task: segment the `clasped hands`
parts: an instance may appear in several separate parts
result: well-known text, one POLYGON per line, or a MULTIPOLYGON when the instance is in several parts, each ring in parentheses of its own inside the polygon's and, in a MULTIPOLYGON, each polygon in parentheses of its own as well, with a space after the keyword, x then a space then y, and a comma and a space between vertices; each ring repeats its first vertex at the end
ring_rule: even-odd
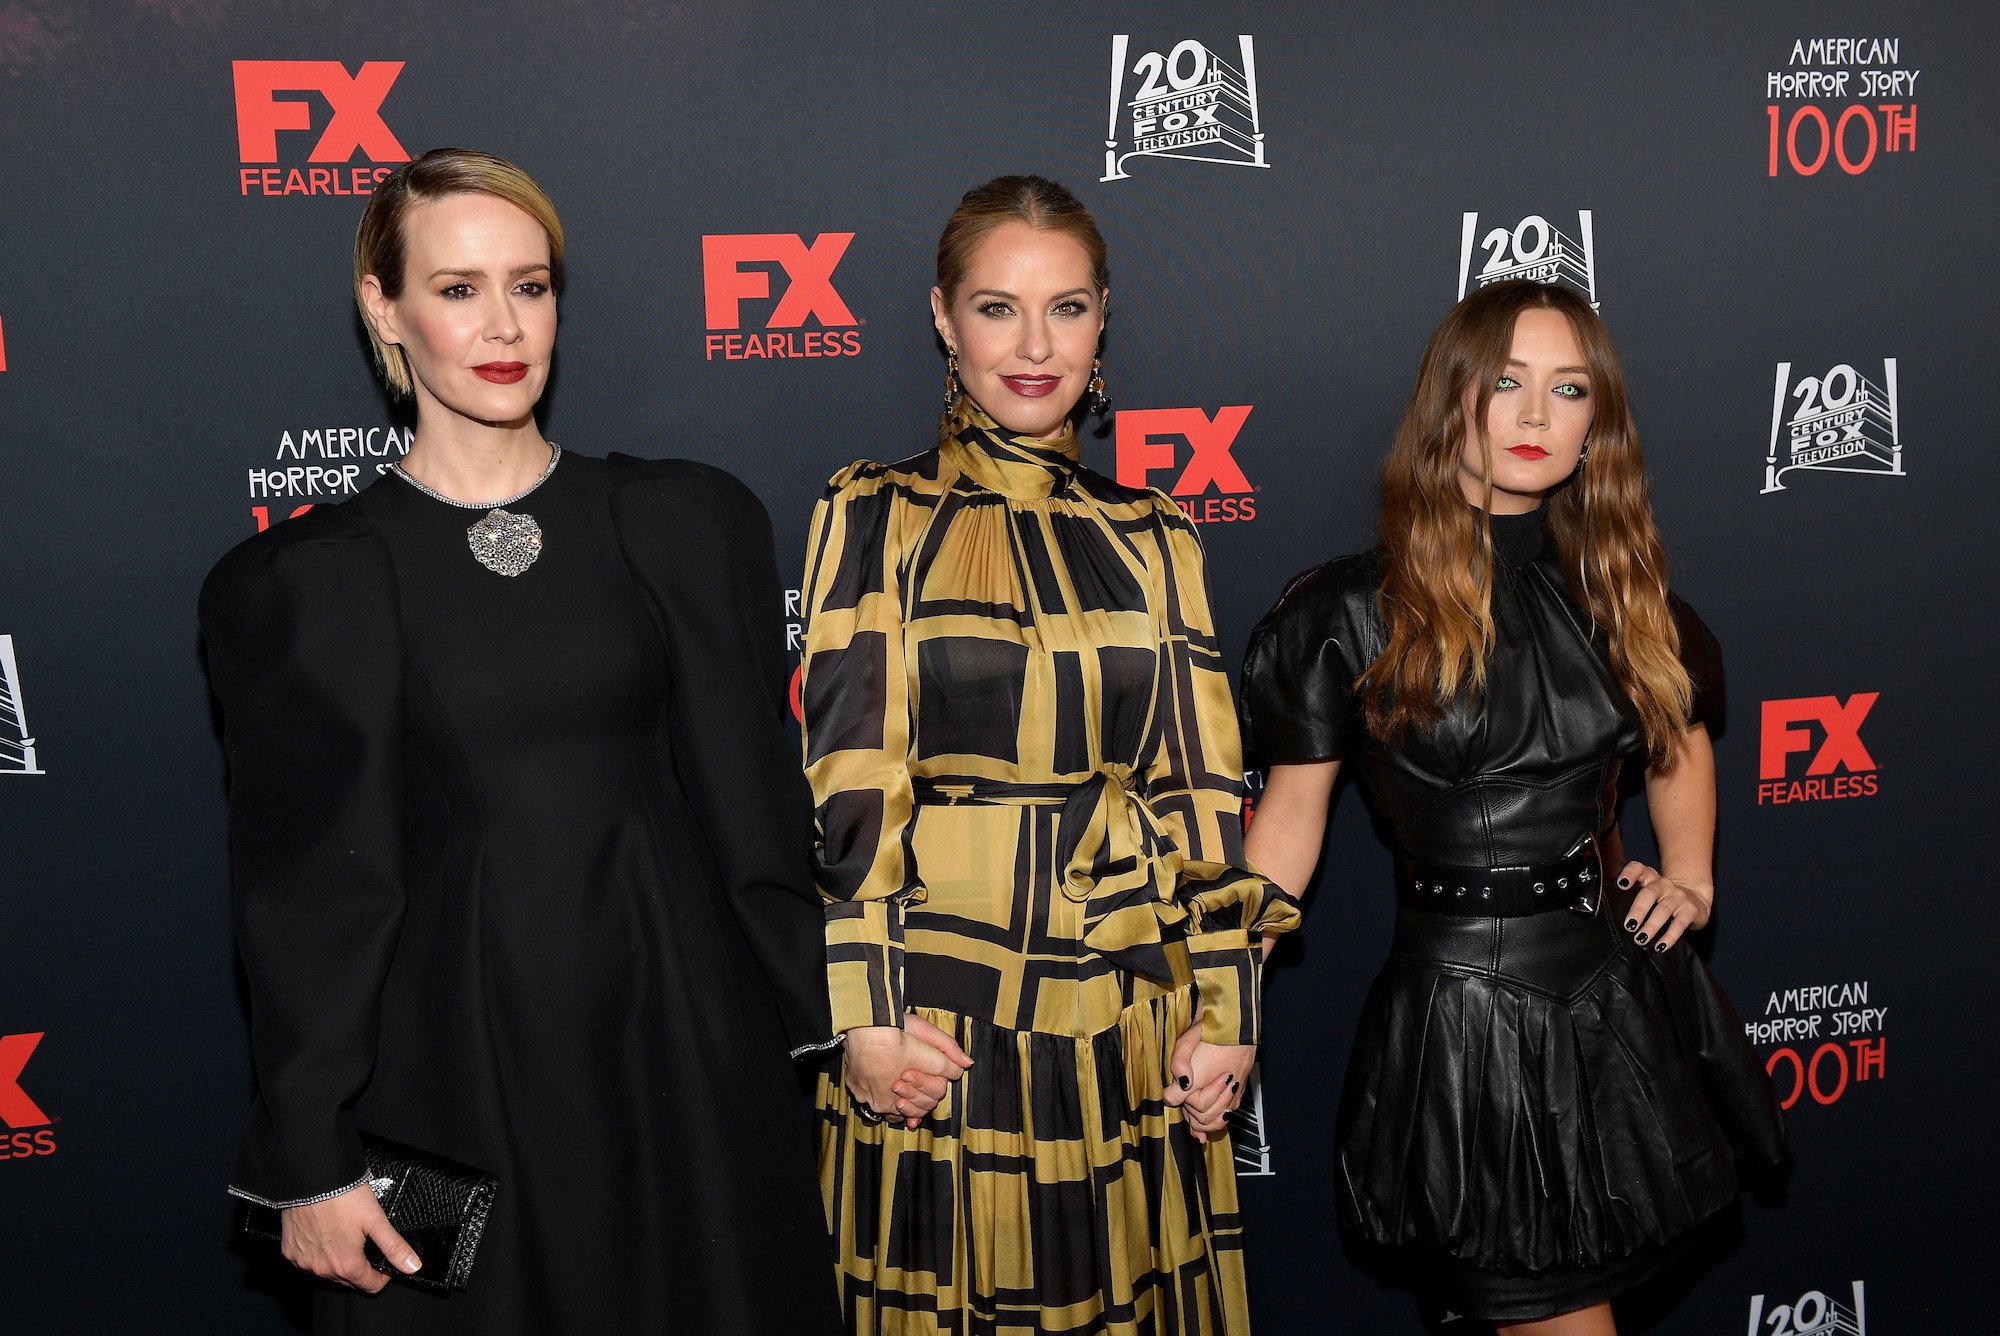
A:
POLYGON ((972 1060, 950 1035, 914 1012, 906 1014, 903 1027, 885 1026, 857 1027, 844 1034, 844 1082, 858 1110, 881 1117, 898 1117, 912 1130, 942 1101, 950 1086, 972 1066, 972 1060))
MULTIPOLYGON (((844 1082, 857 1109, 900 1120, 913 1130, 940 1104, 949 1088, 974 1062, 950 1035, 916 1013, 909 1013, 903 1027, 857 1027, 844 1035, 844 1082)), ((1203 1142, 1223 1129, 1227 1114, 1240 1103, 1256 1053, 1255 1045, 1217 1045, 1201 1041, 1199 1003, 1193 1021, 1177 1039, 1170 1062, 1171 1076, 1160 1095, 1169 1107, 1181 1106, 1196 1141, 1203 1142)))
POLYGON ((1226 1118, 1241 1102, 1256 1055, 1256 1045, 1217 1045, 1201 1039, 1201 1004, 1198 995, 1190 1025, 1177 1039, 1170 1060, 1171 1077, 1160 1096, 1169 1107, 1179 1106, 1196 1141, 1204 1144, 1224 1129, 1226 1118))

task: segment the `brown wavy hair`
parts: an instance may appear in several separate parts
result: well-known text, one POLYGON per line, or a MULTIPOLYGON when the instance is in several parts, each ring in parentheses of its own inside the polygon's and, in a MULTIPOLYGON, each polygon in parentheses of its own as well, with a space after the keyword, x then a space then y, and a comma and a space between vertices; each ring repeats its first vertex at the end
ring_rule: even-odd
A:
POLYGON ((1584 354, 1593 406, 1586 462, 1545 497, 1546 527, 1573 595, 1608 637, 1611 668, 1638 713, 1652 762, 1668 764, 1685 731, 1693 693, 1669 600, 1665 558, 1649 499, 1639 437, 1631 416, 1623 371, 1606 327, 1584 298, 1567 288, 1517 280, 1488 285, 1467 296, 1448 314, 1425 348, 1416 385, 1382 472, 1381 541, 1389 560, 1378 603, 1387 628, 1387 646, 1358 679, 1367 724, 1381 738, 1433 726, 1458 692, 1482 690, 1494 634, 1491 601, 1494 562, 1489 515, 1467 503, 1460 481, 1463 442, 1475 430, 1486 455, 1487 501, 1490 510, 1493 445, 1484 427, 1496 380, 1505 371, 1517 319, 1525 309, 1551 309, 1566 317, 1584 354), (1464 399, 1476 387, 1474 414, 1468 421, 1464 399))

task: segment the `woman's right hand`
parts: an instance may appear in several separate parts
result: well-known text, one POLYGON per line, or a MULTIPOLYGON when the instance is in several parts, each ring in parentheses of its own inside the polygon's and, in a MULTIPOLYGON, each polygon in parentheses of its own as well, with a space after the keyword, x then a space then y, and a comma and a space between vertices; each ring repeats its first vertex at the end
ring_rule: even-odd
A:
POLYGON ((901 1117, 912 1130, 942 1100, 950 1082, 958 1080, 973 1062, 951 1036, 913 1012, 905 1017, 905 1027, 858 1027, 845 1034, 845 1084, 857 1106, 882 1115, 901 1117))
POLYGON ((374 1294, 390 1283, 388 1276, 375 1270, 364 1253, 364 1243, 372 1239, 385 1258, 407 1274, 420 1270, 421 1261, 392 1225, 368 1185, 360 1184, 336 1196, 310 1205, 285 1208, 281 1214, 281 1254, 294 1265, 318 1277, 374 1294))

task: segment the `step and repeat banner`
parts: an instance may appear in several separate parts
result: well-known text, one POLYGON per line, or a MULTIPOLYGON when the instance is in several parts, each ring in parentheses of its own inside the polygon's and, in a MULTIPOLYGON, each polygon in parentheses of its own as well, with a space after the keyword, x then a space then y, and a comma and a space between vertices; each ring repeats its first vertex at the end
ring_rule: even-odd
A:
MULTIPOLYGON (((240 538, 365 487, 409 447, 414 421, 375 384, 347 285, 351 238, 364 197, 395 164, 434 145, 479 145, 520 161, 548 187, 570 230, 569 278, 545 429, 569 449, 700 458, 738 472, 770 507, 784 570, 801 568, 806 516, 827 475, 856 457, 895 459, 931 445, 944 375, 926 303, 937 231, 963 190, 1001 172, 1036 171, 1074 188, 1110 238, 1114 298, 1103 365, 1116 413, 1089 426, 1085 455, 1102 472, 1169 490, 1199 525, 1230 654, 1293 572, 1371 542, 1376 474, 1429 330, 1466 290, 1510 276, 1574 286, 1602 311, 1626 358, 1674 578, 1726 647, 1729 715, 1719 737, 1719 913, 1701 948, 1733 996, 1789 1111, 1793 1163, 1714 1224, 1693 1263, 1630 1298, 1626 1330, 1759 1336, 1992 1331, 1993 895, 1984 824, 1994 810, 1995 406, 2000 21, 1988 5, 1525 6, 1158 3, 777 5, 523 0, 515 5, 20 1, 0 6, 0 397, 0 1311, 16 1333, 288 1332, 304 1311, 287 1272, 234 1241, 223 1186, 250 1079, 227 905, 221 762, 196 646, 193 599, 208 565, 240 538)), ((1329 1130, 1356 1014, 1389 935, 1387 861, 1355 793, 1343 791, 1303 932, 1271 971, 1262 1079, 1238 1127, 1257 1326, 1263 1333, 1467 1331, 1418 1304, 1337 1232, 1329 1130)), ((1649 848, 1642 802, 1629 803, 1628 842, 1649 848)))

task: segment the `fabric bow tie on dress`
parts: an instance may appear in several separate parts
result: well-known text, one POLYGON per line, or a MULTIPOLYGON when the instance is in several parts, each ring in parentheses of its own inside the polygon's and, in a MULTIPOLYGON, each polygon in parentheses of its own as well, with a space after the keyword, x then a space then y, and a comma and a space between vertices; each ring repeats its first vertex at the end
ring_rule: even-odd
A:
POLYGON ((1168 985, 1177 981, 1165 945, 1199 928, 1190 909, 1173 899, 1185 858, 1157 814, 1137 792, 1133 772, 1125 765, 1108 765, 1077 786, 1061 806, 1058 861, 1064 870, 1062 889, 1067 898, 1084 906, 1084 942, 1099 954, 1124 969, 1168 985))

